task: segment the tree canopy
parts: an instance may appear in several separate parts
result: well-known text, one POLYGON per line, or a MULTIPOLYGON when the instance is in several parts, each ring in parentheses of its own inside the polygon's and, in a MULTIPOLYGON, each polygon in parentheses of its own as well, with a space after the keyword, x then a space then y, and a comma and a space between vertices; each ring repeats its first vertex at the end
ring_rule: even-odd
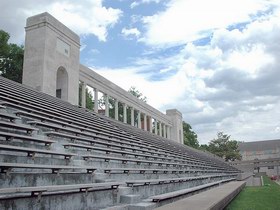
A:
POLYGON ((148 97, 144 96, 143 95, 140 91, 136 89, 137 88, 133 86, 127 91, 139 99, 145 102, 147 102, 147 98, 148 97))
POLYGON ((2 30, 0 30, 0 75, 7 78, 20 83, 22 82, 23 59, 24 55, 24 50, 23 46, 19 46, 15 44, 9 44, 8 41, 10 37, 8 33, 2 30))
POLYGON ((238 149, 238 141, 230 139, 230 135, 225 134, 222 132, 218 132, 217 134, 217 138, 210 141, 208 148, 208 151, 224 159, 226 160, 224 161, 229 161, 240 160, 241 158, 241 156, 238 149))
POLYGON ((199 147, 199 143, 197 139, 197 135, 192 129, 191 125, 183 121, 183 129, 184 143, 185 145, 198 149, 199 147))

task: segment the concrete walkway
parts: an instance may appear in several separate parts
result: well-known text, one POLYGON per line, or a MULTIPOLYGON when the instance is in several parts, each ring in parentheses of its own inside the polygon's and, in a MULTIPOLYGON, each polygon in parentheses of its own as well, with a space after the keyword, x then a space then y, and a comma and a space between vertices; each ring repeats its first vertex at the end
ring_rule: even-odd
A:
POLYGON ((178 201, 155 209, 160 210, 168 210, 172 209, 181 210, 218 210, 222 209, 229 204, 230 201, 242 190, 246 183, 247 182, 241 181, 234 181, 236 182, 231 182, 212 189, 203 192, 189 197, 178 201))
POLYGON ((248 186, 261 186, 261 178, 259 177, 255 177, 251 176, 250 178, 246 179, 247 184, 245 185, 248 186))

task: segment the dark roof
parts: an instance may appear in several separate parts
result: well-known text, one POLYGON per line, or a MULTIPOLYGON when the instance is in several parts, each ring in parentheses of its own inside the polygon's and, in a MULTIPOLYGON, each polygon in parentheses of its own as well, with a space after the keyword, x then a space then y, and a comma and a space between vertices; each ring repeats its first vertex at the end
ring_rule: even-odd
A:
POLYGON ((261 141, 247 142, 239 143, 239 150, 242 151, 255 151, 270 150, 278 148, 280 148, 280 139, 275 139, 277 140, 267 140, 261 141))

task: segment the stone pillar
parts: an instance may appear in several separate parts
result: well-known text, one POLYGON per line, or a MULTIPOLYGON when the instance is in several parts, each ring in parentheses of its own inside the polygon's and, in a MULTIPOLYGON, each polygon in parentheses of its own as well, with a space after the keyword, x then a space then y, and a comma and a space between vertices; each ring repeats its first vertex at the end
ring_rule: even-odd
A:
POLYGON ((160 132, 159 136, 162 136, 162 124, 163 123, 159 122, 159 134, 160 132))
POLYGON ((163 137, 166 138, 166 124, 163 124, 163 137))
POLYGON ((108 94, 104 94, 105 100, 105 116, 108 117, 109 117, 109 95, 108 94))
POLYGON ((170 131, 170 139, 179 143, 183 144, 183 121, 181 112, 175 109, 170 109, 172 110, 166 110, 166 115, 169 116, 172 123, 172 127, 170 131))
POLYGON ((157 122, 156 118, 155 120, 154 118, 155 131, 153 132, 157 135, 158 135, 157 122))
POLYGON ((147 116, 148 115, 144 114, 144 119, 143 117, 144 121, 144 130, 147 131, 147 116))
POLYGON ((141 128, 141 113, 139 109, 138 111, 137 117, 138 121, 138 128, 142 129, 141 128))
POLYGON ((81 106, 84 108, 86 108, 86 85, 83 81, 82 83, 82 90, 80 91, 82 91, 81 95, 82 93, 81 100, 81 106))
POLYGON ((98 92, 99 92, 97 88, 94 88, 94 110, 97 114, 98 112, 98 92))
POLYGON ((118 101, 119 100, 115 99, 115 120, 116 120, 120 119, 118 117, 119 114, 118 113, 118 101))
POLYGON ((134 126, 135 124, 134 112, 134 108, 132 106, 131 109, 131 125, 134 126))
POLYGON ((166 129, 166 135, 169 140, 170 138, 170 128, 167 124, 166 129))
POLYGON ((149 116, 149 125, 150 131, 152 134, 152 118, 153 117, 149 116))
POLYGON ((123 104, 123 122, 126 123, 127 123, 127 105, 125 104, 123 104))

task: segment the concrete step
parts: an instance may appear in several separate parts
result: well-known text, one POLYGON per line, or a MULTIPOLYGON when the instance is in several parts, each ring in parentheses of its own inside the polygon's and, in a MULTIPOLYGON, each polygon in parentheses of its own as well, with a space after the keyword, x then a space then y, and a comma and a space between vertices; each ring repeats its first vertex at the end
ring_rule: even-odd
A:
POLYGON ((124 203, 131 204, 140 202, 141 198, 141 196, 139 195, 130 194, 128 195, 121 195, 120 200, 121 203, 124 203))
POLYGON ((151 210, 155 208, 156 208, 157 204, 156 206, 156 203, 148 202, 139 202, 141 203, 132 204, 129 206, 129 210, 151 210))

